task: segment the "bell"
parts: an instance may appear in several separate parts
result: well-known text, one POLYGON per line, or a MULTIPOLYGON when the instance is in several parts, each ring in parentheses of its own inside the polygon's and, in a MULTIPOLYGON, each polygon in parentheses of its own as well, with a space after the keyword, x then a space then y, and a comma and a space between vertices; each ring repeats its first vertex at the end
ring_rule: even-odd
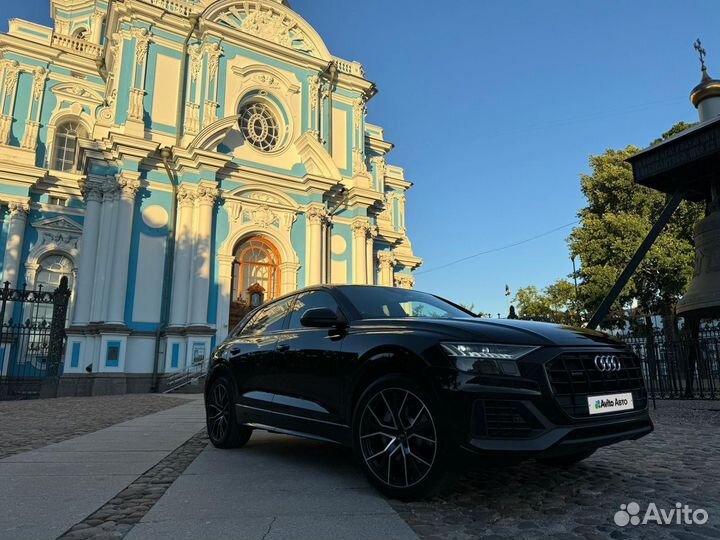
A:
POLYGON ((695 225, 694 235, 696 250, 696 257, 694 277, 686 293, 677 304, 677 314, 685 317, 708 318, 720 318, 720 211, 716 210, 695 225))

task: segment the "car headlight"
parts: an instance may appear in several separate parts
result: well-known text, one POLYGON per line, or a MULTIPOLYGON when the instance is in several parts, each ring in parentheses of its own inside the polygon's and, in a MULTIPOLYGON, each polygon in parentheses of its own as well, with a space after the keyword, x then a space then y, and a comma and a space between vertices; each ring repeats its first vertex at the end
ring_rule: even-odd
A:
POLYGON ((442 343, 441 347, 455 362, 457 369, 464 372, 471 372, 490 375, 520 376, 520 372, 516 361, 539 348, 534 346, 498 344, 471 343, 442 343))

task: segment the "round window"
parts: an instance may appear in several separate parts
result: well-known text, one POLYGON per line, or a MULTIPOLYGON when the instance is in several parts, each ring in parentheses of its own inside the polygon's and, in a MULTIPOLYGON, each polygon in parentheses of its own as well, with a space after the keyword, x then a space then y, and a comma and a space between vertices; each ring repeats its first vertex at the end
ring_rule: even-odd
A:
POLYGON ((275 150, 278 146, 280 138, 280 134, 277 120, 271 109, 265 104, 258 102, 252 102, 243 106, 240 111, 239 126, 244 139, 254 147, 262 151, 269 152, 275 150))

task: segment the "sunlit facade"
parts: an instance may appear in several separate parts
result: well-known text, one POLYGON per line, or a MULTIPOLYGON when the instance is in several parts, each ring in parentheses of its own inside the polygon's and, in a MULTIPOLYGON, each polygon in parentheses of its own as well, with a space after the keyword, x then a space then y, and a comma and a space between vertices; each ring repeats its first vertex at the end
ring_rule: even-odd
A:
POLYGON ((366 121, 366 106, 376 91, 360 64, 332 57, 319 35, 282 0, 197 0, 114 0, 51 0, 52 28, 13 18, 0 38, 0 195, 4 220, 0 238, 3 279, 18 287, 53 287, 63 275, 70 278, 72 293, 61 389, 63 393, 146 391, 154 378, 182 371, 203 360, 250 307, 309 284, 347 283, 413 286, 412 272, 422 263, 413 252, 405 227, 406 192, 411 186, 402 169, 387 163, 392 144, 384 139, 383 129, 366 121), (91 389, 86 378, 104 381, 91 389))

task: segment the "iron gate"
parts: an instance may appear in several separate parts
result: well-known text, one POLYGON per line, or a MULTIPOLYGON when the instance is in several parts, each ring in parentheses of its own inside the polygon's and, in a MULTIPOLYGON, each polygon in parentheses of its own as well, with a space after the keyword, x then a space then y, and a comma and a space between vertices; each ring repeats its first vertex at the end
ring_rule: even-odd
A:
POLYGON ((621 338, 640 356, 649 396, 654 399, 720 399, 720 332, 716 330, 702 331, 695 340, 683 335, 671 340, 661 332, 654 332, 649 335, 625 336, 621 338))
POLYGON ((41 286, 36 290, 12 289, 7 281, 0 293, 0 400, 27 399, 41 397, 54 397, 57 393, 58 378, 62 370, 61 362, 66 338, 65 325, 70 294, 67 277, 62 277, 59 287, 53 291, 43 291, 41 286))

